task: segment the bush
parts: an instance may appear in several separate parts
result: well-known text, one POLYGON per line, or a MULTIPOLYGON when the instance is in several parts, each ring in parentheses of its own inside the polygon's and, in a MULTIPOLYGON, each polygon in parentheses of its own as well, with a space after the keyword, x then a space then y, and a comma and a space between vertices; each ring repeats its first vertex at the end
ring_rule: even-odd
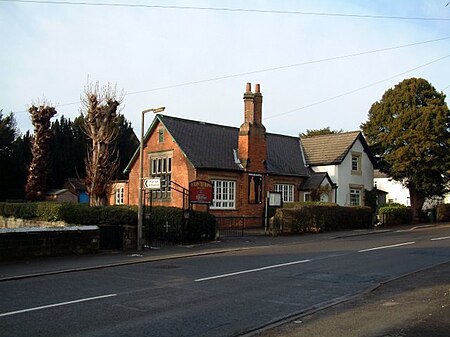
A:
POLYGON ((302 233, 309 232, 322 232, 349 229, 372 228, 372 211, 370 207, 342 207, 336 204, 326 203, 302 203, 293 208, 286 208, 278 209, 272 223, 272 230, 276 232, 302 233))
POLYGON ((436 220, 439 222, 450 222, 450 204, 441 204, 437 206, 436 212, 437 212, 436 216, 436 220))
POLYGON ((145 220, 146 224, 144 231, 148 231, 148 222, 151 222, 151 234, 152 238, 158 238, 159 240, 179 242, 197 242, 205 240, 213 240, 215 237, 217 224, 216 219, 213 215, 203 212, 194 211, 190 212, 187 220, 185 214, 182 209, 173 207, 165 207, 157 206, 152 208, 151 218, 145 220))
MULTIPOLYGON (((126 225, 137 226, 137 206, 114 206, 92 207, 85 204, 42 202, 36 202, 34 203, 0 203, 0 216, 49 221, 63 221, 71 225, 75 225, 120 226, 126 225)), ((185 219, 185 215, 182 209, 173 207, 153 207, 151 219, 151 236, 162 240, 180 242, 197 242, 205 240, 213 240, 215 237, 217 224, 216 219, 213 215, 203 212, 189 212, 189 219, 185 219)), ((148 234, 148 226, 146 226, 144 234, 148 234)), ((149 220, 144 219, 144 226, 149 220)))
POLYGON ((397 203, 393 203, 386 206, 380 207, 378 212, 379 218, 381 223, 385 225, 390 225, 411 224, 413 217, 411 208, 397 203))

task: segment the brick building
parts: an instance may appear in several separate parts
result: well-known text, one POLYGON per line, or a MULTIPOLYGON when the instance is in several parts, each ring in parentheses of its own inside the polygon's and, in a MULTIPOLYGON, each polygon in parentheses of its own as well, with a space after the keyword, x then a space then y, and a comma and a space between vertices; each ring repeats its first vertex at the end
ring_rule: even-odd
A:
MULTIPOLYGON (((335 185, 326 173, 316 173, 305 164, 305 158, 299 138, 268 133, 262 123, 262 95, 258 83, 253 93, 249 82, 243 97, 244 103, 244 121, 240 128, 231 127, 172 117, 160 114, 155 117, 144 138, 144 177, 161 178, 161 189, 153 193, 153 205, 160 205, 181 207, 183 203, 183 195, 174 190, 171 181, 188 189, 190 181, 205 180, 213 185, 213 201, 210 207, 210 212, 218 216, 227 217, 237 216, 256 217, 264 217, 266 192, 273 191, 281 192, 284 202, 304 201, 304 194, 325 186, 329 194, 328 200, 333 202, 335 185)), ((139 150, 138 148, 125 170, 129 175, 128 181, 118 181, 113 186, 110 204, 138 204, 139 172, 139 150)))

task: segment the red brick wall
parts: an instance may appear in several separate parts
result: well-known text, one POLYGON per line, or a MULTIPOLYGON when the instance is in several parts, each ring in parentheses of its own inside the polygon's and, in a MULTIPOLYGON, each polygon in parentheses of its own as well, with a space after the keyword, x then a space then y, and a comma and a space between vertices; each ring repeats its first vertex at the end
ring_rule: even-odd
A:
MULTIPOLYGON (((144 162, 143 177, 150 177, 150 154, 161 152, 172 152, 172 172, 171 179, 176 183, 186 188, 188 188, 189 181, 195 180, 195 170, 186 158, 179 147, 174 141, 168 132, 164 128, 164 142, 160 143, 159 140, 159 128, 163 126, 158 123, 151 134, 144 150, 144 162)), ((139 187, 139 170, 140 162, 139 156, 131 168, 129 176, 129 203, 137 205, 138 203, 139 187)), ((164 201, 153 200, 153 205, 172 206, 181 207, 183 201, 182 194, 172 190, 172 196, 170 200, 162 200, 164 201)))

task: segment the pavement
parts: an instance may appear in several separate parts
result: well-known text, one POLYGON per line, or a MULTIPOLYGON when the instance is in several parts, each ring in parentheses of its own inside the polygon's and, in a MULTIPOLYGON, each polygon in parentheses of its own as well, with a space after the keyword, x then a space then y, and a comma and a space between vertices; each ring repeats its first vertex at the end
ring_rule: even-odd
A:
MULTIPOLYGON (((302 243, 355 236, 379 234, 391 231, 391 229, 373 229, 368 230, 359 230, 314 234, 307 234, 299 236, 280 236, 276 237, 261 235, 238 237, 226 237, 216 241, 185 245, 163 245, 155 247, 151 246, 141 251, 124 252, 120 251, 101 251, 97 254, 89 255, 76 255, 52 257, 38 257, 6 262, 0 262, 0 282, 49 275, 113 267, 117 266, 191 257, 204 255, 224 253, 274 245, 300 244, 302 243)), ((410 226, 401 228, 414 229, 410 226)))
MULTIPOLYGON (((354 336, 393 337, 427 336, 442 337, 450 337, 450 262, 395 279, 359 294, 352 298, 347 298, 313 308, 298 316, 254 332, 249 335, 263 337, 281 336, 288 337, 317 336, 350 337, 354 336)), ((347 231, 296 236, 281 236, 277 237, 263 236, 225 237, 218 241, 188 245, 163 245, 159 247, 149 247, 141 251, 132 252, 106 251, 93 255, 31 258, 31 259, 6 262, 0 262, 0 282, 62 273, 66 273, 172 259, 177 259, 212 254, 220 254, 228 252, 245 250, 274 245, 291 245, 365 235, 374 235, 394 231, 406 231, 420 229, 431 225, 421 225, 383 229, 347 231)))

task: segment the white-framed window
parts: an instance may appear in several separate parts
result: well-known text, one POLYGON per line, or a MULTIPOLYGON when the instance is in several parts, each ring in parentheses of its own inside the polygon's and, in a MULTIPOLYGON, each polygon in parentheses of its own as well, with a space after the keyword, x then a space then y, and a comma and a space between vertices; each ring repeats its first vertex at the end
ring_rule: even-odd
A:
POLYGON ((212 180, 211 182, 213 185, 213 200, 211 208, 220 209, 235 209, 236 205, 236 182, 231 180, 212 180))
POLYGON ((151 176, 154 178, 160 178, 161 182, 161 189, 152 192, 153 194, 153 198, 158 199, 171 199, 171 184, 172 162, 172 158, 167 156, 153 156, 150 158, 151 166, 151 176))
POLYGON ((359 206, 361 205, 362 197, 362 193, 360 188, 350 188, 350 205, 353 206, 359 206))
POLYGON ((124 189, 123 187, 119 187, 115 189, 115 204, 118 205, 123 205, 124 203, 124 189))
POLYGON ((351 163, 351 173, 355 175, 360 175, 362 174, 361 163, 361 153, 356 152, 352 152, 351 163))
POLYGON ((283 202, 294 202, 294 185, 290 184, 275 184, 275 191, 277 192, 282 192, 283 202))

